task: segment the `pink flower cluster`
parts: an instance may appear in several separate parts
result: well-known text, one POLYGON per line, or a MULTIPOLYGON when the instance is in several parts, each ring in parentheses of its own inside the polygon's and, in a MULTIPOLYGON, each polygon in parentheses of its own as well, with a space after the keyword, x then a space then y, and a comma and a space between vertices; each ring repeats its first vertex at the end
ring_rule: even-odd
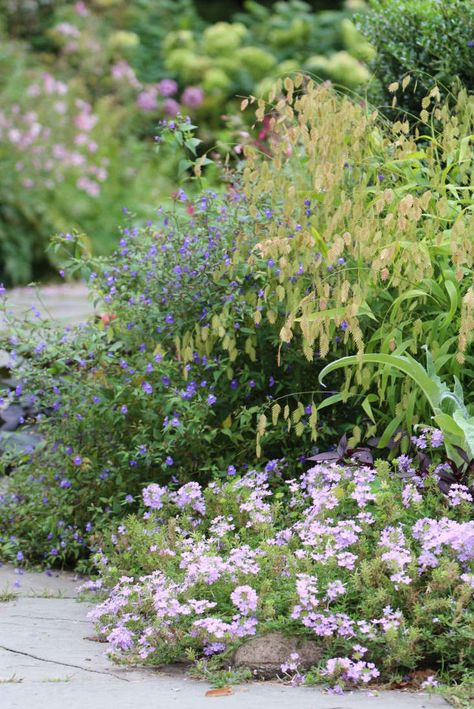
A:
POLYGON ((7 105, 0 113, 0 140, 13 158, 19 185, 25 189, 41 189, 52 190, 59 184, 68 179, 73 181, 78 189, 96 199, 101 193, 101 184, 108 178, 108 158, 96 158, 99 146, 92 133, 99 121, 90 104, 79 98, 74 97, 68 85, 48 73, 43 73, 27 89, 23 108, 16 104, 7 105))
MULTIPOLYGON (((438 519, 423 516, 423 500, 406 510, 406 486, 398 480, 398 499, 392 501, 404 521, 382 525, 379 513, 379 496, 385 494, 374 469, 335 465, 317 465, 297 480, 286 482, 290 504, 283 509, 272 488, 266 472, 251 471, 241 478, 233 477, 225 483, 211 483, 205 490, 196 482, 187 483, 176 491, 152 483, 143 492, 148 527, 158 570, 137 580, 124 576, 92 615, 108 639, 115 653, 125 654, 129 659, 147 657, 172 643, 186 642, 205 656, 223 652, 243 638, 265 629, 265 608, 282 585, 286 594, 278 611, 280 620, 286 615, 289 624, 300 623, 307 633, 334 642, 337 647, 346 642, 355 650, 352 657, 335 657, 327 662, 321 673, 338 687, 369 683, 380 673, 373 663, 361 659, 370 649, 382 647, 387 632, 403 641, 409 620, 397 604, 406 594, 405 587, 419 585, 444 558, 456 560, 461 569, 459 582, 474 589, 474 521, 458 521, 447 516, 438 519), (353 613, 354 579, 369 562, 375 562, 381 585, 394 601, 365 617, 353 613), (176 539, 172 549, 166 532, 167 517, 176 518, 176 539)), ((291 657, 281 670, 296 683, 301 680, 296 657, 291 657)), ((441 506, 454 517, 457 508, 448 508, 443 497, 441 506)), ((122 547, 128 531, 121 532, 122 547)), ((102 563, 106 577, 108 564, 102 563)))
POLYGON ((357 686, 361 684, 367 684, 381 675, 373 663, 360 660, 356 660, 346 657, 337 657, 328 660, 325 667, 321 671, 321 675, 332 680, 338 680, 338 682, 332 689, 332 693, 336 694, 340 694, 347 685, 352 686, 357 686))
POLYGON ((172 117, 185 110, 197 110, 204 102, 204 92, 200 87, 188 86, 183 90, 179 102, 177 96, 179 88, 177 82, 170 78, 166 78, 157 83, 147 84, 140 83, 133 69, 126 60, 122 59, 114 64, 111 69, 112 79, 118 84, 129 88, 135 91, 137 108, 144 113, 155 113, 159 112, 172 117))

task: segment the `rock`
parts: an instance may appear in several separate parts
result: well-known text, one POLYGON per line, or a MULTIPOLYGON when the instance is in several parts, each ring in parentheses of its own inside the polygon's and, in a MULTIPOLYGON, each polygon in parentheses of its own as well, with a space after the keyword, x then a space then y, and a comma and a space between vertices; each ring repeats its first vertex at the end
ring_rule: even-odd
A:
POLYGON ((25 418, 25 411, 22 406, 12 404, 2 411, 0 411, 0 430, 5 431, 13 431, 17 429, 20 425, 21 420, 25 418))
POLYGON ((274 677, 276 673, 281 673, 281 665, 290 660, 291 653, 299 653, 298 669, 307 669, 317 664, 321 658, 322 650, 317 641, 310 640, 297 636, 287 636, 279 632, 270 632, 251 639, 237 649, 233 655, 232 664, 238 668, 249 668, 257 676, 264 678, 274 677))
POLYGON ((34 429, 27 429, 25 428, 18 432, 0 431, 0 454, 8 451, 21 454, 30 453, 40 444, 43 439, 40 435, 34 432, 34 429))

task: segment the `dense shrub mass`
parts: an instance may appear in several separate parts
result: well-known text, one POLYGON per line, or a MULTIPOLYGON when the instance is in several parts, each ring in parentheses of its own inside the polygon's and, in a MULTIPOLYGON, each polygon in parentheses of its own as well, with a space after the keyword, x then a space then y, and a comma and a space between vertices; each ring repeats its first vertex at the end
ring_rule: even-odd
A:
POLYGON ((191 658, 199 662, 201 673, 230 665, 233 650, 251 636, 275 630, 317 638, 322 648, 321 664, 305 674, 295 656, 282 666, 280 675, 295 682, 325 680, 337 691, 377 679, 383 682, 420 667, 450 673, 453 678, 473 663, 474 523, 471 518, 472 496, 462 485, 452 490, 447 503, 436 489, 435 475, 417 483, 403 484, 384 462, 375 468, 364 466, 317 465, 298 478, 284 481, 285 468, 281 461, 270 461, 262 471, 253 470, 227 482, 214 482, 204 489, 195 481, 178 488, 152 484, 143 490, 144 518, 130 517, 106 540, 98 559, 102 577, 87 588, 113 587, 108 598, 92 612, 100 634, 110 641, 113 656, 132 662, 155 664, 191 658))
MULTIPOLYGON (((265 460, 284 457, 292 463, 316 445, 325 447, 347 430, 350 448, 378 432, 394 454, 406 451, 415 426, 432 423, 429 402, 435 406, 436 422, 445 431, 448 455, 461 464, 458 448, 472 454, 472 404, 468 389, 463 403, 461 386, 471 377, 472 307, 472 211, 465 208, 465 181, 472 167, 462 137, 472 122, 471 102, 461 94, 456 117, 434 104, 443 126, 436 149, 405 135, 403 126, 385 127, 362 107, 310 82, 294 97, 291 81, 268 124, 268 156, 248 146, 241 180, 223 198, 206 191, 194 202, 181 189, 173 212, 161 214, 145 228, 127 227, 114 259, 79 258, 74 264, 88 274, 92 296, 106 312, 101 320, 62 334, 34 319, 32 330, 10 323, 10 348, 19 385, 5 392, 4 405, 27 396, 43 416, 44 444, 17 465, 10 490, 2 500, 1 524, 5 553, 68 563, 87 553, 86 529, 102 526, 138 499, 144 483, 224 478, 229 466, 249 465, 256 454, 265 460), (370 355, 391 353, 405 368, 355 368, 326 395, 317 378, 327 361, 358 352, 360 364, 370 355), (437 394, 422 398, 407 368, 411 356, 424 357, 426 344, 432 352, 429 378, 437 394), (454 375, 460 378, 451 394, 438 378, 454 375), (339 402, 351 402, 354 411, 333 406, 339 402)), ((58 248, 80 247, 68 233, 58 239, 58 248)), ((263 104, 256 110, 265 121, 263 104)))
POLYGON ((408 0, 369 0, 369 10, 358 17, 356 23, 358 28, 377 51, 371 61, 371 67, 378 80, 379 97, 389 106, 393 98, 387 88, 390 82, 401 82, 408 73, 417 78, 408 92, 398 92, 397 97, 401 108, 415 115, 420 111, 422 99, 437 82, 445 96, 456 89, 456 81, 461 81, 468 91, 472 92, 474 85, 474 8, 471 0, 426 0, 422 2, 412 2, 408 0))
POLYGON ((108 252, 115 241, 115 232, 121 206, 128 202, 133 205, 139 215, 149 212, 158 198, 160 189, 171 187, 165 171, 157 176, 158 160, 148 146, 137 141, 131 132, 134 114, 124 104, 118 105, 115 97, 108 95, 93 101, 82 80, 57 78, 49 70, 31 67, 25 54, 11 42, 2 46, 0 90, 2 108, 0 115, 0 279, 7 284, 26 283, 36 276, 47 277, 57 273, 57 262, 45 251, 53 232, 71 230, 80 226, 89 232, 96 253, 108 252))

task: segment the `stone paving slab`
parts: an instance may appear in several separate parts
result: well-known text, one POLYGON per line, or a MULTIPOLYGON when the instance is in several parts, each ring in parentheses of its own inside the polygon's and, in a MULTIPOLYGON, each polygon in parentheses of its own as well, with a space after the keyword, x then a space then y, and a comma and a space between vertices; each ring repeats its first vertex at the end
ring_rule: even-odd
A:
POLYGON ((0 592, 4 590, 9 590, 19 596, 33 597, 42 596, 50 596, 72 598, 77 598, 77 588, 85 579, 75 573, 63 571, 37 572, 16 568, 9 564, 2 565, 0 561, 0 592))
POLYGON ((95 681, 79 681, 0 685, 0 706, 4 709, 167 709, 174 706, 183 709, 212 709, 217 706, 226 709, 436 709, 449 706, 441 698, 434 696, 404 694, 399 692, 386 692, 378 696, 370 697, 362 693, 347 694, 342 696, 331 696, 312 688, 291 688, 270 683, 235 686, 233 695, 220 697, 205 697, 207 686, 203 683, 191 680, 175 680, 165 677, 158 676, 153 680, 146 679, 127 683, 99 683, 95 681))
MULTIPOLYGON (((88 290, 84 284, 71 283, 39 286, 31 286, 16 288, 6 292, 7 310, 19 315, 32 314, 32 306, 40 313, 42 318, 55 320, 62 324, 75 324, 86 320, 93 312, 92 304, 88 300, 88 290)), ((0 318, 0 331, 2 328, 2 323, 0 318)))
POLYGON ((275 683, 251 683, 234 687, 232 696, 207 697, 208 683, 190 679, 180 670, 131 669, 113 664, 106 656, 107 644, 95 641, 93 627, 86 617, 91 604, 77 601, 75 597, 79 579, 72 574, 63 573, 47 576, 43 573, 26 572, 19 576, 10 564, 0 567, 0 590, 15 590, 19 595, 13 600, 0 603, 0 709, 165 709, 178 706, 182 709, 207 709, 216 705, 231 709, 381 709, 442 709, 448 706, 441 697, 424 693, 383 692, 378 693, 359 692, 335 697, 314 688, 293 688, 275 683), (13 586, 19 577, 20 588, 13 586))

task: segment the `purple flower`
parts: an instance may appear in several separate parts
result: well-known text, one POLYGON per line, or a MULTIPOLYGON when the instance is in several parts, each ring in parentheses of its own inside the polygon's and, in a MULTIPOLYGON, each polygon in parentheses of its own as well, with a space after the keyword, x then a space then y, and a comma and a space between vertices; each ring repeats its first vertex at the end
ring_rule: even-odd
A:
POLYGON ((180 109, 180 108, 179 104, 175 100, 171 98, 167 98, 163 103, 164 112, 169 115, 174 116, 175 116, 179 113, 180 109))
POLYGON ((145 112, 152 112, 158 109, 158 105, 157 96, 158 90, 154 87, 149 87, 139 93, 138 97, 136 102, 139 109, 145 112))
POLYGON ((212 405, 216 403, 217 399, 215 395, 213 394, 209 394, 207 398, 207 403, 210 405, 212 405))
POLYGON ((442 432, 438 429, 435 429, 431 431, 431 444, 432 448, 437 448, 443 445, 444 441, 444 437, 442 432))
POLYGON ((236 470, 235 466, 231 465, 229 465, 227 469, 227 474, 230 476, 232 476, 236 474, 236 470))
POLYGON ((23 561, 24 559, 24 555, 22 551, 18 551, 16 555, 16 559, 19 561, 23 561))
POLYGON ((76 455, 73 459, 73 461, 72 461, 74 465, 79 466, 82 464, 82 459, 80 455, 76 455))
POLYGON ((165 495, 167 495, 168 491, 166 487, 162 487, 157 484, 153 483, 143 489, 142 493, 145 506, 149 507, 153 509, 161 509, 164 503, 163 499, 165 495))
POLYGON ((151 384, 149 382, 145 381, 142 384, 142 390, 147 394, 152 394, 153 392, 153 388, 151 384))
POLYGON ((225 644, 221 642, 213 642, 215 643, 210 643, 203 648, 204 655, 209 656, 220 653, 224 652, 226 648, 225 644))
POLYGON ((160 81, 157 86, 159 92, 162 96, 167 97, 174 95, 177 92, 178 88, 176 81, 167 78, 160 81))
POLYGON ((181 100, 184 105, 190 108, 198 108, 202 105, 204 98, 204 93, 202 89, 198 87, 188 86, 184 91, 181 97, 181 100))
POLYGON ((107 637, 108 642, 115 648, 121 650, 126 650, 130 649, 133 645, 133 635, 131 631, 122 626, 117 626, 119 627, 114 628, 111 632, 107 637))
POLYGON ((256 591, 248 585, 243 585, 235 588, 231 595, 231 599, 233 603, 243 615, 247 615, 251 612, 256 611, 258 599, 256 591))
POLYGON ((167 456, 165 460, 165 464, 168 466, 172 466, 174 463, 174 461, 172 457, 171 456, 167 456))

